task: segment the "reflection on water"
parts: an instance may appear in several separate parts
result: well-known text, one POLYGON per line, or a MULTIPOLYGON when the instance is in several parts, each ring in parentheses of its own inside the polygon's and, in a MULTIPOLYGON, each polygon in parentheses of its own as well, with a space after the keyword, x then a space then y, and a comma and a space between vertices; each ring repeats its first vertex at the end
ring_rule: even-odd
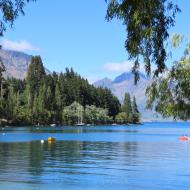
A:
POLYGON ((120 127, 116 128, 110 127, 98 127, 91 129, 85 128, 82 132, 78 133, 78 129, 65 128, 65 130, 45 128, 38 132, 33 132, 34 129, 20 128, 21 131, 8 129, 5 136, 0 133, 0 189, 20 189, 30 190, 41 189, 65 189, 78 190, 87 189, 91 190, 100 189, 129 189, 133 190, 158 189, 190 189, 190 183, 189 178, 190 174, 189 170, 190 162, 190 143, 178 141, 177 136, 183 131, 190 131, 190 127, 182 125, 180 129, 174 123, 172 128, 165 125, 165 129, 156 125, 151 126, 149 125, 138 128, 132 128, 120 127), (41 143, 39 139, 45 139, 50 134, 58 137, 57 143, 41 143), (8 142, 4 141, 7 136, 8 142), (26 141, 27 136, 30 141, 26 141))
MULTIPOLYGON (((0 150, 1 158, 0 156, 1 181, 4 176, 6 180, 6 176, 5 173, 9 174, 11 170, 13 174, 19 170, 20 170, 26 174, 30 174, 35 176, 39 176, 43 173, 59 171, 59 172, 68 174, 79 173, 87 174, 92 172, 96 173, 96 170, 92 170, 99 167, 98 171, 102 175, 109 175, 105 169, 112 169, 122 162, 127 165, 133 165, 133 158, 135 156, 137 145, 136 143, 119 143, 99 142, 93 143, 72 141, 51 143, 45 142, 47 143, 41 144, 38 140, 37 142, 19 143, 2 143, 0 146, 0 150), (1 176, 2 172, 4 174, 1 176)), ((21 176, 16 176, 19 178, 21 176)))

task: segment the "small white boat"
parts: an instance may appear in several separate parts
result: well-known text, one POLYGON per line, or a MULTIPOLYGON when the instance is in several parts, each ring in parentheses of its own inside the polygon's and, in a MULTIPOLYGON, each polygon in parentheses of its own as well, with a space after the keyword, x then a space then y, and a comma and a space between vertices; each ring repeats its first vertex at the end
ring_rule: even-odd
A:
POLYGON ((78 105, 78 121, 76 125, 77 126, 84 126, 87 124, 83 123, 83 113, 81 112, 83 112, 82 108, 83 110, 82 106, 79 105, 79 102, 78 105))
POLYGON ((85 126, 85 123, 77 123, 76 126, 85 126))
POLYGON ((56 126, 56 124, 52 124, 49 126, 54 127, 56 126))

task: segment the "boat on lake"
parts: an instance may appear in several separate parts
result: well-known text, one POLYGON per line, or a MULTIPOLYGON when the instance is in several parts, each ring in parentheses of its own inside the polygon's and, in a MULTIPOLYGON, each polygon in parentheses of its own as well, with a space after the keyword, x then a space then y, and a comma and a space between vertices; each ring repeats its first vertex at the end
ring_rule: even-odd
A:
POLYGON ((76 126, 85 126, 87 124, 83 123, 77 123, 76 126))
POLYGON ((84 126, 87 124, 83 123, 83 118, 82 111, 83 113, 82 109, 82 105, 81 107, 78 103, 78 121, 76 125, 77 126, 84 126))

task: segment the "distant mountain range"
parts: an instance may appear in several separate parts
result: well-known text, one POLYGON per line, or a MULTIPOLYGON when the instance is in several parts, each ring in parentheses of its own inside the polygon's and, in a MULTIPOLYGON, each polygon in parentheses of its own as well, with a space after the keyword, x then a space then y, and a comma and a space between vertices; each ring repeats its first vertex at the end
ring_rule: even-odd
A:
POLYGON ((146 88, 150 85, 151 81, 151 79, 150 78, 145 76, 144 74, 140 73, 140 80, 137 85, 134 85, 134 75, 131 73, 133 72, 124 72, 124 73, 118 76, 113 80, 109 79, 110 78, 105 78, 94 83, 93 85, 97 87, 104 87, 108 88, 117 96, 121 103, 124 101, 124 96, 126 92, 130 93, 131 97, 135 96, 137 100, 137 102, 139 109, 142 114, 142 119, 145 121, 161 120, 161 117, 158 117, 158 115, 149 110, 146 109, 146 98, 145 94, 146 92, 146 88))
MULTIPOLYGON (((26 76, 29 65, 31 61, 32 56, 21 52, 6 50, 0 49, 0 57, 4 64, 6 68, 5 77, 14 77, 20 79, 24 79, 26 76)), ((46 73, 50 73, 50 71, 46 69, 46 73)))

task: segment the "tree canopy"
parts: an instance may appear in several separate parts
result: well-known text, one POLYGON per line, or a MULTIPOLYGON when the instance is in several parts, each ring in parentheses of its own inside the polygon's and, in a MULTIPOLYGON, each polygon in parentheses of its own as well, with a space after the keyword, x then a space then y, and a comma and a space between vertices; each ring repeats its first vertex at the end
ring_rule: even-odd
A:
POLYGON ((24 9, 25 5, 31 1, 36 1, 34 0, 1 0, 0 3, 0 10, 1 14, 0 23, 0 36, 3 36, 3 34, 6 30, 7 27, 6 26, 8 25, 12 27, 15 20, 20 14, 23 15, 24 15, 24 9))
MULTIPOLYGON (((35 124, 62 123, 65 121, 65 115, 62 113, 71 113, 70 110, 73 110, 73 102, 78 102, 82 106, 84 110, 87 110, 87 113, 91 112, 95 112, 96 116, 93 116, 98 119, 102 117, 113 118, 119 113, 120 109, 120 105, 119 101, 112 93, 109 89, 97 88, 89 84, 87 80, 83 78, 71 69, 66 68, 65 73, 58 74, 54 72, 51 74, 46 74, 41 58, 38 56, 33 56, 28 69, 27 77, 23 80, 19 80, 14 78, 4 79, 3 84, 0 79, 1 85, 0 91, 1 95, 0 100, 0 118, 6 119, 13 123, 23 124, 21 123, 35 124), (98 116, 99 111, 100 116, 98 116)), ((73 123, 77 123, 76 122, 68 120, 73 123)), ((93 117, 93 121, 95 120, 93 117)))
POLYGON ((129 55, 129 59, 134 60, 134 66, 132 70, 135 75, 135 82, 139 81, 139 75, 138 73, 141 59, 143 62, 144 60, 146 73, 149 75, 151 72, 151 64, 156 64, 157 68, 154 72, 154 76, 158 76, 158 74, 163 72, 166 66, 165 62, 167 58, 167 55, 165 47, 165 42, 169 36, 169 30, 175 23, 175 19, 176 13, 180 12, 180 8, 171 1, 167 0, 106 0, 108 3, 107 15, 106 17, 108 21, 109 21, 115 18, 122 20, 126 28, 126 33, 127 35, 125 43, 125 47, 129 55))
MULTIPOLYGON (((172 68, 163 75, 160 77, 154 80, 152 84, 148 87, 147 92, 148 99, 147 103, 147 107, 151 109, 154 109, 163 116, 166 117, 172 117, 175 119, 187 120, 190 119, 190 96, 189 98, 190 90, 190 44, 187 44, 183 54, 181 58, 179 60, 175 61, 174 62, 172 68)), ((174 35, 173 42, 174 49, 175 48, 177 48, 182 40, 184 38, 178 35, 174 35)))
POLYGON ((80 109, 80 115, 85 123, 104 124, 118 121, 115 117, 119 118, 122 114, 118 115, 121 111, 126 112, 119 122, 128 123, 138 123, 140 119, 135 97, 131 106, 130 94, 126 94, 125 101, 121 110, 121 105, 118 99, 112 93, 109 89, 100 87, 94 87, 93 85, 89 84, 87 80, 83 78, 72 69, 66 68, 66 72, 58 74, 54 72, 50 74, 46 73, 40 56, 33 56, 28 69, 27 76, 24 80, 13 78, 4 79, 0 89, 1 96, 0 97, 0 120, 4 119, 13 125, 32 124, 30 125, 41 124, 49 124, 53 123, 60 124, 76 124, 79 117, 79 107, 80 109))
POLYGON ((135 97, 133 97, 133 101, 131 103, 131 98, 129 93, 125 93, 125 96, 123 105, 121 107, 121 111, 116 117, 116 121, 119 123, 140 123, 140 112, 139 112, 135 97))

